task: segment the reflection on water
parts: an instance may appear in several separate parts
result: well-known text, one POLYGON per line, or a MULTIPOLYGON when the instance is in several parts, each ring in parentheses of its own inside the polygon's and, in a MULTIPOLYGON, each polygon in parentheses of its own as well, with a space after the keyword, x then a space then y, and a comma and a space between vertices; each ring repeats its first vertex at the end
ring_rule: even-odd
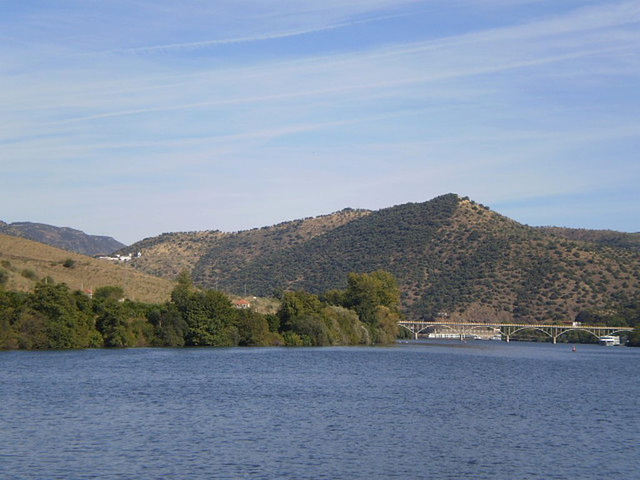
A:
POLYGON ((403 343, 393 347, 331 348, 159 349, 0 353, 0 419, 0 478, 123 478, 380 479, 395 478, 482 479, 549 478, 566 479, 638 478, 640 463, 636 450, 640 428, 639 349, 579 345, 574 353, 569 345, 485 342, 428 341, 403 343))

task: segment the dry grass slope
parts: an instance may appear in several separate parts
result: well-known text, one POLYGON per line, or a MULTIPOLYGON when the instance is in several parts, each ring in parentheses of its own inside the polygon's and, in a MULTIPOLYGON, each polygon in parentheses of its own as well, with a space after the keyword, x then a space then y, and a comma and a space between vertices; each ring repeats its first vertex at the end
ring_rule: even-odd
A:
POLYGON ((204 231, 202 232, 184 232, 164 234, 158 237, 141 241, 121 251, 123 253, 142 252, 142 256, 133 260, 135 268, 152 275, 174 280, 182 271, 193 271, 200 259, 223 238, 231 235, 216 231, 204 231))
POLYGON ((44 244, 21 238, 4 235, 0 235, 0 268, 8 273, 8 280, 4 287, 6 290, 27 291, 32 290, 36 282, 49 276, 59 283, 66 283, 72 290, 95 289, 103 286, 114 285, 120 286, 124 289, 126 297, 132 300, 152 303, 168 301, 173 285, 171 281, 151 276, 136 270, 130 266, 97 259, 55 248, 44 244), (65 262, 72 263, 72 267, 65 266, 65 262))
POLYGON ((142 256, 133 260, 134 267, 149 274, 171 279, 175 279, 179 273, 185 270, 193 272, 200 284, 209 288, 216 288, 216 279, 230 274, 255 259, 287 248, 292 248, 331 231, 353 220, 372 213, 366 210, 346 209, 332 214, 280 223, 278 225, 231 233, 211 231, 166 233, 157 237, 145 239, 120 252, 142 252, 142 256))

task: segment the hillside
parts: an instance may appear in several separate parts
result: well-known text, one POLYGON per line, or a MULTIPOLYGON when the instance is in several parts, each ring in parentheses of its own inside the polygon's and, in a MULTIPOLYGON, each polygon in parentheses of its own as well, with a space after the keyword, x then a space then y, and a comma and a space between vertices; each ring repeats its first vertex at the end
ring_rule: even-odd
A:
POLYGON ((370 211, 346 209, 333 214, 282 223, 274 226, 240 232, 232 234, 214 231, 167 233, 140 241, 128 248, 120 250, 123 254, 134 251, 144 254, 133 263, 136 267, 150 274, 174 279, 182 270, 192 271, 200 284, 214 288, 222 271, 225 277, 231 276, 259 258, 273 254, 287 248, 292 248, 324 234, 359 217, 368 215, 370 211))
POLYGON ((369 272, 379 269, 392 271, 401 285, 406 313, 412 318, 433 318, 444 314, 454 319, 532 322, 545 321, 571 321, 582 311, 603 311, 636 299, 640 291, 640 253, 632 245, 627 248, 614 247, 606 242, 571 237, 566 233, 524 226, 466 198, 448 194, 427 202, 401 205, 373 212, 349 210, 314 219, 306 219, 234 234, 208 233, 202 242, 202 233, 169 234, 146 241, 152 248, 137 244, 131 247, 144 253, 135 266, 156 274, 179 262, 191 270, 198 284, 238 294, 271 295, 278 290, 301 289, 316 293, 343 287, 348 272, 369 272), (153 253, 158 250, 175 252, 175 258, 158 257, 153 253))
POLYGON ((595 243, 604 246, 620 248, 632 249, 640 251, 640 233, 631 233, 619 232, 608 230, 597 230, 577 229, 557 227, 537 227, 544 232, 559 237, 568 239, 595 243))
POLYGON ((24 238, 56 247, 61 249, 86 255, 108 254, 123 248, 125 245, 110 237, 104 236, 89 235, 81 231, 66 227, 58 227, 39 223, 23 222, 17 222, 9 224, 0 221, 0 234, 9 235, 24 238))
POLYGON ((169 280, 153 277, 124 264, 116 264, 74 253, 22 238, 0 234, 0 271, 6 280, 2 288, 18 291, 31 291, 36 282, 48 276, 58 283, 66 283, 72 290, 87 290, 110 285, 123 287, 126 297, 132 300, 147 302, 163 302, 169 299, 173 284, 169 280))

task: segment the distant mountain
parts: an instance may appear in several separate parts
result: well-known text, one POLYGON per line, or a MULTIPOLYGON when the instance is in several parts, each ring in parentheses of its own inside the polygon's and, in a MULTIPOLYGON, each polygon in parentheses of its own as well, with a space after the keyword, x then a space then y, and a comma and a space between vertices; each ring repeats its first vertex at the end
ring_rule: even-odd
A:
POLYGON ((544 229, 525 226, 496 213, 470 199, 448 194, 423 203, 405 204, 376 211, 348 210, 325 216, 283 223, 276 226, 236 233, 208 232, 165 234, 133 245, 131 249, 142 252, 142 257, 132 263, 138 268, 157 275, 175 276, 182 268, 191 271, 197 284, 238 294, 271 295, 278 290, 301 289, 316 293, 344 287, 348 272, 369 272, 380 269, 388 270, 397 277, 403 292, 403 304, 409 318, 434 318, 444 315, 457 320, 538 322, 573 321, 580 312, 604 312, 638 300, 640 296, 640 253, 634 241, 612 243, 614 235, 578 234, 566 229, 544 229))
POLYGON ((9 224, 0 221, 0 233, 4 234, 28 239, 56 247, 72 252, 80 253, 86 255, 109 254, 125 247, 125 245, 110 237, 102 236, 89 235, 81 231, 66 227, 58 227, 39 223, 23 222, 17 222, 9 224))
POLYGON ((632 249, 640 251, 640 233, 629 233, 606 230, 593 230, 557 227, 537 227, 542 231, 556 236, 573 240, 583 241, 596 243, 605 246, 632 249))

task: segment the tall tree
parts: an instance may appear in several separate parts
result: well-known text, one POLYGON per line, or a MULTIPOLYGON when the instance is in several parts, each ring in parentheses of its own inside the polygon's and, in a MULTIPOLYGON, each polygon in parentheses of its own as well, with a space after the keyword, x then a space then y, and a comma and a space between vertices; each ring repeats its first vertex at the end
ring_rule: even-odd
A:
POLYGON ((377 328, 380 321, 379 317, 376 313, 377 307, 384 306, 392 312, 397 312, 400 304, 400 291, 396 278, 389 272, 380 270, 370 273, 362 273, 364 274, 350 273, 348 276, 348 282, 344 297, 344 305, 355 310, 362 321, 377 328))
POLYGON ((179 284, 171 295, 176 307, 181 314, 187 326, 185 337, 185 344, 192 346, 206 346, 233 345, 237 344, 236 312, 229 298, 221 292, 215 291, 206 291, 202 292, 193 290, 185 284, 179 284))
POLYGON ((318 296, 304 291, 290 291, 283 294, 282 302, 277 314, 280 319, 280 325, 282 330, 286 330, 290 329, 292 322, 296 319, 304 316, 313 315, 317 315, 321 312, 323 305, 318 296))
POLYGON ((26 310, 22 313, 33 318, 43 318, 46 335, 48 340, 46 348, 62 349, 69 348, 79 348, 95 346, 97 336, 94 328, 92 314, 85 309, 81 298, 72 294, 65 283, 55 284, 47 280, 39 282, 35 287, 34 292, 30 294, 26 303, 26 310), (29 311, 35 312, 39 315, 34 316, 30 315, 29 311))

